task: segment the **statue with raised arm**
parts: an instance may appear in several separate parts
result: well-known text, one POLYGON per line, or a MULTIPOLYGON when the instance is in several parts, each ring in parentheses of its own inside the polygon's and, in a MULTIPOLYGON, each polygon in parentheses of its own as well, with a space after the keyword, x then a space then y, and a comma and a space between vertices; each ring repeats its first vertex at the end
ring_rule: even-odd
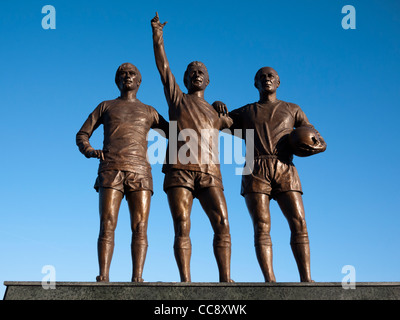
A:
MULTIPOLYGON (((301 282, 312 282, 310 267, 310 253, 309 240, 302 197, 302 189, 298 173, 293 163, 293 154, 301 156, 308 156, 325 151, 326 145, 324 140, 311 124, 304 113, 298 105, 276 99, 276 91, 280 84, 279 74, 272 68, 263 66, 255 75, 254 84, 259 92, 259 101, 248 104, 229 113, 234 122, 230 129, 254 130, 254 141, 246 141, 246 144, 254 144, 254 159, 246 159, 246 162, 251 162, 252 173, 242 175, 241 193, 244 198, 254 226, 254 243, 257 258, 266 282, 276 282, 272 262, 272 244, 270 234, 271 223, 269 206, 271 198, 276 200, 288 222, 291 232, 290 244, 299 270, 301 282)), ((226 105, 220 102, 216 102, 212 105, 220 114, 228 114, 226 105)))
POLYGON ((208 71, 203 63, 196 61, 189 64, 184 74, 184 83, 188 91, 187 95, 181 91, 170 68, 165 51, 163 37, 163 29, 166 23, 161 24, 157 13, 151 21, 155 59, 160 75, 169 109, 170 130, 166 161, 162 169, 165 174, 164 187, 168 200, 173 220, 175 233, 174 246, 174 253, 182 282, 191 282, 190 266, 191 250, 190 229, 191 225, 190 216, 194 198, 198 198, 202 207, 207 215, 214 231, 213 248, 219 271, 219 282, 232 282, 230 274, 231 241, 227 207, 224 195, 219 163, 216 154, 218 150, 218 131, 231 126, 232 120, 227 116, 219 116, 212 106, 204 99, 204 92, 209 83, 208 71), (209 141, 214 141, 217 136, 216 145, 210 146, 209 141), (204 132, 208 137, 204 139, 204 132))
POLYGON ((98 174, 94 187, 99 193, 100 232, 98 239, 98 249, 99 275, 95 278, 99 282, 108 282, 110 266, 114 248, 114 234, 117 224, 118 214, 121 202, 125 195, 129 207, 132 233, 131 251, 132 257, 132 282, 143 282, 142 275, 148 245, 147 230, 151 198, 153 190, 151 167, 147 159, 147 135, 150 129, 161 129, 159 133, 168 132, 168 123, 154 108, 139 101, 136 96, 138 90, 141 83, 141 75, 137 67, 129 63, 125 63, 118 67, 115 77, 115 81, 120 91, 120 96, 116 99, 101 102, 89 116, 76 136, 76 142, 81 152, 88 158, 100 158, 98 174), (90 144, 89 139, 93 132, 102 124, 104 131, 103 149, 95 150, 90 144))

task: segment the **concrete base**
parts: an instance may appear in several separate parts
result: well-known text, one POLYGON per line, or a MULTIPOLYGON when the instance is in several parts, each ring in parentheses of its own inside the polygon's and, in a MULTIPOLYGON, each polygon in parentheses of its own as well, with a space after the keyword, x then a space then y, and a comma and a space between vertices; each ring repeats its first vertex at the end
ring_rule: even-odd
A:
POLYGON ((3 300, 164 300, 275 300, 400 300, 400 282, 370 282, 356 283, 356 289, 344 289, 341 283, 222 283, 190 283, 148 282, 141 283, 121 282, 102 283, 90 282, 55 282, 55 289, 44 289, 41 282, 7 282, 3 282, 7 288, 3 300))

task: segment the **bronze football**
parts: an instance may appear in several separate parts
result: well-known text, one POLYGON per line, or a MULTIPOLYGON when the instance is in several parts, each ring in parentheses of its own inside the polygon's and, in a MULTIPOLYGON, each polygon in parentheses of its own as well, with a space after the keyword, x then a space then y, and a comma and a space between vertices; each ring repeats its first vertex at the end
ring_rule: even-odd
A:
POLYGON ((291 148, 294 155, 301 157, 306 157, 315 154, 314 148, 320 144, 318 135, 315 129, 311 127, 303 126, 295 129, 289 134, 289 143, 291 148))

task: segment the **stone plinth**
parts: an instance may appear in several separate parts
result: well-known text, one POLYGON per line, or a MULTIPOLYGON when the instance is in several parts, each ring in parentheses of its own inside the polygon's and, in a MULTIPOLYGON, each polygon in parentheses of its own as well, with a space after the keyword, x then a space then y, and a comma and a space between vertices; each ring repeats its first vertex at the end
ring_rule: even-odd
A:
POLYGON ((154 282, 135 283, 127 282, 98 283, 94 282, 55 282, 55 289, 44 289, 41 282, 15 282, 8 281, 3 283, 7 288, 3 300, 164 300, 284 300, 400 300, 400 282, 368 282, 356 283, 356 289, 344 289, 341 283, 329 283, 325 282, 309 283, 189 283, 154 282))

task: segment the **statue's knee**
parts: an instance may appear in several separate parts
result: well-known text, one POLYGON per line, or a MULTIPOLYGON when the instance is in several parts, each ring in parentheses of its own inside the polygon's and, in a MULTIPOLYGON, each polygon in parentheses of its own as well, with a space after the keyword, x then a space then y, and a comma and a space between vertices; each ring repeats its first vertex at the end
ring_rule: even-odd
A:
POLYGON ((269 235, 270 231, 270 223, 268 223, 263 221, 259 221, 254 224, 254 231, 255 235, 259 234, 262 235, 264 234, 269 235))
POLYGON ((147 224, 144 222, 141 222, 137 223, 134 227, 133 225, 132 232, 135 233, 142 234, 147 232, 147 224))
POLYGON ((307 233, 307 227, 306 220, 304 218, 300 218, 302 219, 299 219, 298 224, 298 228, 299 232, 303 233, 307 233))
POLYGON ((113 244, 114 242, 114 237, 115 233, 114 230, 107 230, 101 229, 99 235, 98 241, 100 242, 113 244))
POLYGON ((222 218, 220 222, 220 225, 224 227, 225 228, 229 228, 229 222, 227 218, 222 218))
POLYGON ((214 234, 213 242, 213 246, 216 247, 230 247, 231 245, 231 237, 229 233, 217 233, 219 234, 214 234))
POLYGON ((190 231, 190 220, 188 219, 175 219, 174 222, 174 227, 176 236, 181 237, 189 237, 190 231))
POLYGON ((103 218, 101 219, 100 228, 100 232, 103 233, 107 233, 114 232, 116 228, 116 223, 115 219, 109 218, 103 218))
POLYGON ((265 232, 258 232, 260 233, 255 233, 254 238, 254 245, 255 247, 266 246, 272 246, 272 243, 271 238, 269 233, 265 232))
POLYGON ((297 217, 293 217, 292 220, 289 220, 289 223, 291 227, 292 233, 307 233, 307 226, 305 218, 302 216, 295 216, 297 217))
POLYGON ((141 222, 137 224, 132 233, 132 244, 148 245, 147 235, 147 231, 146 224, 143 222, 141 222))
POLYGON ((221 217, 216 222, 216 223, 214 222, 213 228, 215 232, 215 233, 222 234, 228 234, 230 233, 230 229, 229 222, 227 218, 221 217))
POLYGON ((307 244, 309 243, 309 239, 308 234, 307 232, 295 232, 291 234, 290 244, 291 242, 292 246, 294 244, 307 244))
POLYGON ((191 247, 191 241, 189 236, 175 236, 174 241, 174 248, 177 249, 190 249, 191 247))

